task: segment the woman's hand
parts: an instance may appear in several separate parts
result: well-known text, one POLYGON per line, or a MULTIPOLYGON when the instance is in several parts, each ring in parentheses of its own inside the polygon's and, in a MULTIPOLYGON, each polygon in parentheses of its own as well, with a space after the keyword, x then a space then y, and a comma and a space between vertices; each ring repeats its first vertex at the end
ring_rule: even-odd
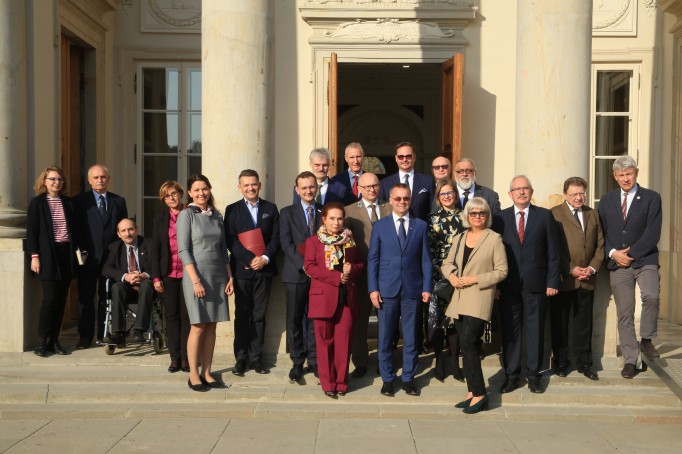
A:
POLYGON ((32 257, 31 261, 30 268, 34 273, 39 274, 40 272, 40 261, 39 257, 32 257))
POLYGON ((478 283, 477 277, 475 276, 463 276, 459 279, 463 287, 468 287, 474 285, 478 283))
POLYGON ((447 278, 452 286, 456 288, 462 288, 463 284, 461 283, 461 279, 458 277, 453 273, 447 278))
POLYGON ((227 284, 225 288, 225 293, 229 296, 233 294, 234 292, 234 286, 233 279, 234 278, 230 277, 227 284))
POLYGON ((158 281, 154 283, 154 288, 157 292, 161 294, 165 292, 165 289, 162 281, 158 281))
POLYGON ((193 283, 194 295, 199 298, 203 298, 206 294, 205 289, 202 283, 200 281, 196 283, 193 283))

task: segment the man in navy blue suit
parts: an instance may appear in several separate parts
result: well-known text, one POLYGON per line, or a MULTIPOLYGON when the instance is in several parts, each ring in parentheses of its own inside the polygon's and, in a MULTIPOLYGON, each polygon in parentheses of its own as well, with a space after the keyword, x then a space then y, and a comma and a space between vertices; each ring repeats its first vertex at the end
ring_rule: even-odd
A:
POLYGON ((334 176, 330 181, 339 183, 345 186, 344 205, 348 205, 358 201, 361 197, 359 186, 359 179, 363 172, 362 168, 364 160, 364 151, 360 143, 352 142, 346 146, 344 153, 344 158, 348 166, 348 169, 334 176))
POLYGON ((411 214, 425 222, 431 211, 431 205, 434 198, 435 188, 434 180, 429 176, 414 171, 414 167, 416 160, 416 153, 413 145, 408 142, 401 142, 395 146, 395 159, 399 169, 398 173, 388 176, 381 181, 380 200, 388 200, 390 196, 390 191, 396 184, 400 183, 407 184, 412 194, 410 209, 411 214))
POLYGON ((506 376, 506 380, 500 390, 501 394, 511 392, 521 386, 521 377, 522 329, 525 323, 526 339, 526 375, 530 392, 542 393, 540 370, 543 362, 544 333, 545 317, 549 297, 557 294, 560 283, 560 244, 554 219, 550 211, 531 204, 533 189, 527 177, 520 175, 511 180, 509 194, 513 202, 513 206, 503 210, 499 214, 501 233, 507 254, 508 268, 507 278, 498 285, 501 297, 503 352, 503 362, 506 376))
POLYGON ((381 394, 388 396, 394 396, 393 382, 396 376, 392 363, 393 342, 396 334, 398 320, 402 319, 403 347, 403 357, 402 372, 403 390, 409 395, 418 396, 420 391, 415 387, 414 378, 418 360, 417 335, 419 316, 423 304, 430 300, 432 289, 432 270, 429 248, 427 223, 409 214, 411 196, 409 186, 399 183, 394 186, 389 193, 390 203, 393 209, 392 215, 378 220, 373 224, 367 261, 368 279, 368 289, 373 306, 378 309, 379 325, 378 355, 380 372, 383 383, 381 394))
POLYGON ((607 267, 610 271, 610 282, 617 310, 619 340, 625 364, 620 375, 627 379, 632 379, 636 374, 635 367, 640 351, 650 362, 660 357, 651 341, 657 334, 657 322, 660 300, 659 254, 657 245, 660 238, 662 222, 661 197, 657 192, 646 189, 637 184, 638 169, 636 161, 631 156, 620 156, 613 164, 613 175, 620 188, 605 194, 600 200, 598 209, 603 227, 607 260, 607 267), (634 323, 635 301, 635 284, 640 287, 642 303, 640 322, 641 342, 638 346, 634 323))
MULTIPOLYGON (((314 148, 309 155, 309 160, 312 173, 315 175, 318 186, 318 191, 315 199, 316 203, 323 205, 329 202, 335 201, 343 204, 346 197, 346 187, 341 183, 332 181, 328 176, 331 159, 329 152, 326 148, 314 148)), ((293 205, 300 203, 300 197, 294 187, 293 198, 293 205)))

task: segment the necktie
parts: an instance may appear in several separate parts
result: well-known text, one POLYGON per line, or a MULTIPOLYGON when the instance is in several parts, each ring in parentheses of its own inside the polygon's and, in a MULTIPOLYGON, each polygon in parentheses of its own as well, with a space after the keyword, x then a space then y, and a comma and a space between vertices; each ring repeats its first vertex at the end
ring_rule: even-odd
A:
MULTIPOLYGON (((132 246, 129 246, 128 251, 128 269, 130 273, 136 272, 138 269, 136 260, 134 250, 132 246)), ((133 289, 137 290, 138 288, 139 290, 139 285, 135 284, 137 285, 132 285, 133 289)))
POLYGON ((314 207, 311 206, 307 207, 308 216, 307 214, 308 219, 309 235, 309 236, 313 236, 314 234, 314 224, 315 220, 314 219, 313 208, 314 207))
POLYGON ((469 197, 470 191, 466 190, 463 192, 464 198, 463 196, 462 208, 464 208, 465 207, 469 200, 468 195, 469 197))
POLYGON ((404 225, 405 219, 403 218, 399 218, 400 225, 399 228, 399 241, 401 249, 401 250, 405 248, 406 240, 406 234, 405 223, 404 225))
POLYGON ((403 183, 405 184, 409 187, 410 186, 409 181, 409 174, 405 174, 403 183))
POLYGON ((354 194, 357 199, 358 196, 358 176, 356 175, 353 176, 354 180, 352 189, 354 194))
POLYGON ((525 229, 525 221, 524 217, 525 213, 522 211, 519 212, 520 217, 518 225, 518 233, 520 242, 523 243, 524 239, 525 229))
POLYGON ((370 219, 372 223, 376 222, 378 219, 377 213, 376 210, 376 206, 375 204, 371 204, 370 203, 369 208, 371 212, 370 219))
POLYGON ((627 214, 627 197, 628 193, 624 193, 623 196, 623 201, 621 207, 621 211, 623 220, 626 220, 627 214))
POLYGON ((317 204, 322 204, 321 186, 318 187, 318 192, 317 192, 315 200, 317 204))
POLYGON ((582 230, 582 224, 578 215, 578 209, 574 209, 573 214, 574 216, 581 228, 582 230))
POLYGON ((105 199, 103 195, 99 195, 99 203, 98 208, 99 214, 103 222, 105 220, 107 215, 106 204, 105 199))

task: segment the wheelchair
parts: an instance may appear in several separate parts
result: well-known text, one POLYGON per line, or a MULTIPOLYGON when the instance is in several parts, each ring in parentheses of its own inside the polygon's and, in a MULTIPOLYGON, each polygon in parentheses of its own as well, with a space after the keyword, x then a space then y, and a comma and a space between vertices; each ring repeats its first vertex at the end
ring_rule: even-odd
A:
MULTIPOLYGON (((145 333, 145 339, 143 343, 138 345, 152 345, 155 354, 161 354, 165 347, 165 322, 163 306, 156 292, 152 301, 152 306, 150 322, 145 333)), ((106 284, 106 309, 105 316, 104 333, 103 337, 107 338, 109 334, 112 334, 112 301, 111 288, 114 282, 107 277, 106 284)), ((125 334, 128 338, 135 324, 137 303, 128 303, 126 310, 126 324, 125 334)), ((102 343, 106 355, 113 355, 118 345, 115 343, 102 343)))

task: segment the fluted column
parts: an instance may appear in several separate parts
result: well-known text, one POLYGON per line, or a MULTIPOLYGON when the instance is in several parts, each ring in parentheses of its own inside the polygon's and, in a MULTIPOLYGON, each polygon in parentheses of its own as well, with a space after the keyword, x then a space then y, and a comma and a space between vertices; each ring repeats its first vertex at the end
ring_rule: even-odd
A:
POLYGON ((516 119, 516 174, 527 174, 533 183, 537 205, 550 207, 555 204, 556 196, 561 194, 563 181, 570 176, 588 177, 589 161, 590 83, 592 0, 517 0, 517 16, 516 119))

